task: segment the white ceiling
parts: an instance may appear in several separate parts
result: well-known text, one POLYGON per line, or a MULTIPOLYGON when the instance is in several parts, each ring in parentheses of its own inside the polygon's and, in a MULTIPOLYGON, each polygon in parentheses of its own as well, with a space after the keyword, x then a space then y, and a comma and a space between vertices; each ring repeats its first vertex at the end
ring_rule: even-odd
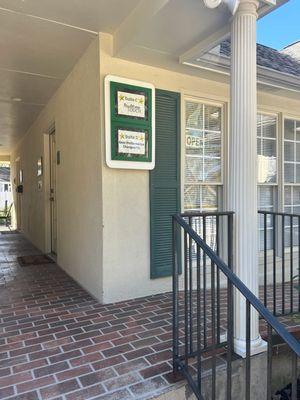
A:
POLYGON ((213 11, 204 7, 203 0, 0 0, 0 154, 7 154, 20 138, 24 135, 39 113, 68 74, 93 39, 101 32, 114 34, 114 51, 116 56, 158 65, 179 64, 179 59, 194 50, 199 51, 205 48, 208 44, 218 40, 228 32, 230 14, 224 6, 213 11))
POLYGON ((184 1, 180 0, 173 0, 168 3, 155 18, 149 21, 148 25, 140 33, 134 41, 137 46, 143 46, 153 50, 171 53, 179 56, 182 52, 187 50, 193 45, 214 33, 216 26, 221 27, 227 22, 230 17, 229 11, 224 7, 217 10, 212 10, 205 7, 203 1, 195 0, 184 1))
POLYGON ((102 31, 106 32, 113 33, 118 26, 128 14, 139 2, 139 0, 0 0, 0 7, 25 14, 32 15, 66 24, 86 30, 90 30, 96 32, 102 31))
POLYGON ((0 153, 5 154, 10 150, 27 130, 45 105, 91 42, 97 35, 99 31, 113 33, 131 10, 138 4, 139 0, 0 0, 0 145, 0 153), (13 101, 20 98, 22 101, 13 101))

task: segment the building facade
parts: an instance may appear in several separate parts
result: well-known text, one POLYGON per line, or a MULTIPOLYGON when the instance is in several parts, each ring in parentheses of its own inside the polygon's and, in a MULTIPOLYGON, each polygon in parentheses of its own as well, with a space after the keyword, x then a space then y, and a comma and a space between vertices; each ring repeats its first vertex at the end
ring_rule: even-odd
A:
MULTIPOLYGON (((229 176, 234 173, 231 168, 229 151, 230 141, 229 82, 220 82, 220 75, 216 71, 213 80, 210 73, 202 72, 200 77, 113 57, 113 46, 112 35, 101 34, 90 46, 11 155, 13 172, 12 177, 19 177, 18 168, 24 171, 24 190, 22 194, 22 219, 20 229, 39 248, 46 253, 51 251, 49 172, 50 167, 49 138, 55 132, 56 148, 61 158, 56 170, 57 234, 57 258, 59 265, 102 302, 109 302, 167 291, 171 289, 170 266, 160 267, 160 258, 164 259, 164 249, 159 250, 159 243, 165 239, 167 247, 170 243, 164 236, 164 229, 159 233, 154 225, 158 223, 160 216, 155 204, 155 186, 160 174, 168 180, 174 177, 174 193, 161 199, 166 207, 165 212, 170 214, 181 211, 194 210, 228 210, 229 176), (156 90, 157 131, 157 150, 156 165, 154 171, 115 169, 107 167, 105 160, 105 137, 104 80, 107 74, 153 84, 156 90), (160 134, 169 135, 164 129, 165 123, 174 125, 166 147, 161 141, 160 134), (44 173, 38 178, 36 163, 42 155, 44 162, 44 173), (169 165, 164 165, 162 158, 170 156, 169 165), (191 144, 191 139, 196 139, 199 143, 191 144)), ((300 102, 294 92, 282 89, 262 90, 258 90, 257 124, 258 166, 258 203, 260 208, 275 209, 297 212, 300 205, 298 167, 298 132, 300 124, 300 102)))

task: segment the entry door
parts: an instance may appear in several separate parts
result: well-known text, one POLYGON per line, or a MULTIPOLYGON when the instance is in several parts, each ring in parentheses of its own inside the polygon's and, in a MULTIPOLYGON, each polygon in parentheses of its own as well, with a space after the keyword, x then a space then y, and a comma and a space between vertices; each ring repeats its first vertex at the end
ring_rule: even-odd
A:
MULTIPOLYGON (((17 230, 20 231, 21 231, 22 227, 21 220, 22 222, 22 193, 19 193, 17 190, 16 197, 16 216, 17 230)), ((18 186, 21 184, 23 184, 23 178, 20 165, 20 160, 17 160, 16 163, 16 185, 18 186)))
POLYGON ((50 219, 51 227, 51 252, 55 254, 57 253, 57 210, 56 187, 56 168, 57 162, 56 155, 57 157, 56 148, 55 131, 50 134, 49 146, 50 164, 50 215, 51 221, 50 219))

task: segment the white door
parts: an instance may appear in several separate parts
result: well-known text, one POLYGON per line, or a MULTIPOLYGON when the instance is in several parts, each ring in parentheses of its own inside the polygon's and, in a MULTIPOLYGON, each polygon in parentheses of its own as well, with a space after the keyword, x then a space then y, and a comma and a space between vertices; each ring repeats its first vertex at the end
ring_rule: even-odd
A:
POLYGON ((56 154, 56 148, 55 131, 50 134, 49 146, 50 164, 50 207, 51 237, 51 252, 55 254, 57 253, 57 210, 56 187, 56 167, 57 163, 56 154))

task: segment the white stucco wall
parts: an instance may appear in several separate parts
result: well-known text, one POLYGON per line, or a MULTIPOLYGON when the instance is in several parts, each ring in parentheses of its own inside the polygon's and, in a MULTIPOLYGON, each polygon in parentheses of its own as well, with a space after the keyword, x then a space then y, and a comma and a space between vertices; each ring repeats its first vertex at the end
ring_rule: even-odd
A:
MULTIPOLYGON (((197 76, 195 69, 191 75, 145 65, 112 57, 112 35, 100 34, 79 61, 76 66, 13 152, 12 157, 12 179, 15 175, 15 161, 18 157, 24 173, 24 193, 22 197, 22 228, 27 238, 43 251, 49 251, 49 196, 46 169, 43 177, 44 189, 40 193, 37 189, 36 161, 43 154, 47 165, 47 137, 46 133, 50 125, 55 121, 56 129, 57 149, 61 151, 61 164, 57 168, 58 232, 58 263, 64 269, 96 297, 105 303, 153 294, 171 290, 171 278, 150 279, 150 224, 149 201, 149 171, 113 169, 107 167, 105 161, 104 77, 108 74, 145 81, 153 84, 156 88, 180 92, 185 95, 224 103, 228 111, 229 84, 207 79, 213 76, 202 71, 197 76)), ((272 95, 268 93, 258 93, 259 110, 300 117, 300 101, 272 95)), ((225 165, 224 178, 230 173, 225 165)), ((224 188, 226 198, 226 178, 224 188)))
MULTIPOLYGON (((103 284, 104 291, 103 300, 107 302, 169 291, 171 290, 171 278, 150 279, 150 224, 149 201, 149 171, 112 169, 107 167, 105 163, 104 142, 104 109, 102 104, 102 115, 101 122, 103 157, 102 163, 103 211, 103 284)), ((104 99, 104 77, 109 74, 152 83, 156 88, 179 92, 189 91, 201 93, 202 97, 224 99, 228 97, 228 87, 219 83, 162 69, 126 61, 112 57, 112 36, 104 34, 100 34, 100 61, 101 99, 104 99)))
POLYGON ((58 264, 95 296, 101 299, 102 295, 102 270, 101 266, 102 252, 101 179, 100 131, 99 56, 99 40, 95 39, 29 130, 23 139, 14 150, 11 157, 13 170, 12 179, 15 175, 15 161, 19 156, 21 167, 24 172, 24 192, 22 196, 22 230, 26 237, 42 251, 49 251, 49 225, 47 219, 47 212, 49 208, 48 169, 46 164, 43 177, 44 183, 43 191, 37 191, 37 183, 36 164, 38 159, 42 154, 47 165, 47 154, 46 133, 50 125, 55 121, 57 149, 61 155, 61 161, 57 168, 57 197, 58 241, 57 258, 58 264))

